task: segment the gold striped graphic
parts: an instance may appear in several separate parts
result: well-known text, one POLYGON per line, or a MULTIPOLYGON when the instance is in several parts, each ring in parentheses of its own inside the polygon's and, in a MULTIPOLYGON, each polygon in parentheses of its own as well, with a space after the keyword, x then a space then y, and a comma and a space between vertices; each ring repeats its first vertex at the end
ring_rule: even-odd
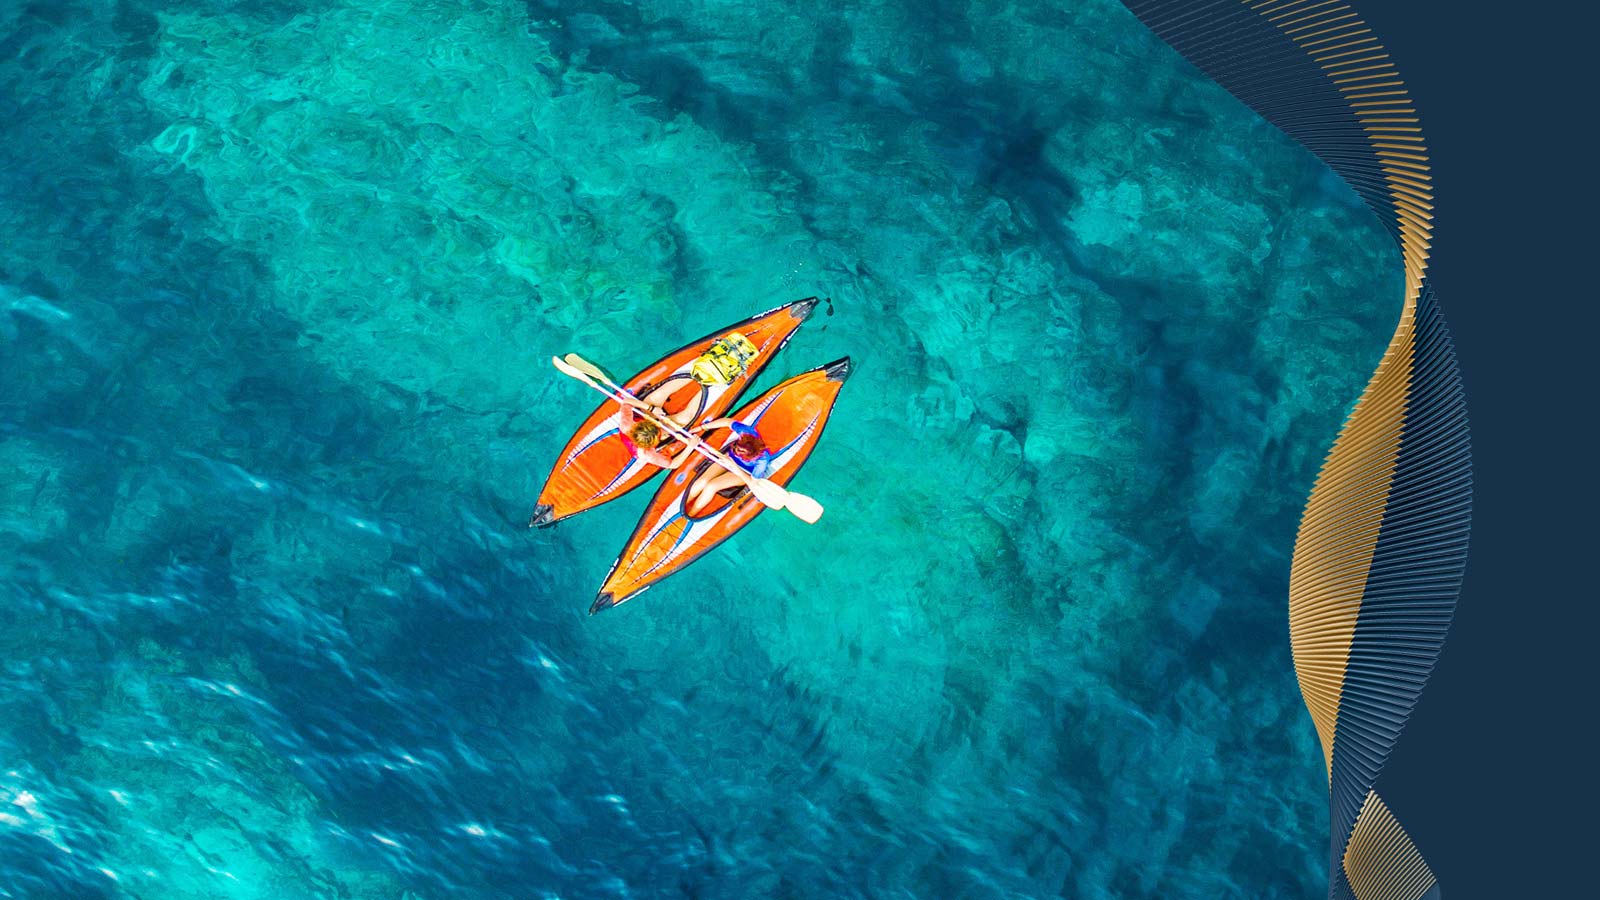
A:
POLYGON ((1323 463, 1302 516, 1291 565, 1289 601, 1290 635, 1297 678, 1323 750, 1330 805, 1330 898, 1337 900, 1438 900, 1432 874, 1376 793, 1375 785, 1442 648, 1460 591, 1471 521, 1471 449, 1466 403, 1452 343, 1427 273, 1432 237, 1433 198, 1428 153, 1416 111, 1389 53, 1345 0, 1123 0, 1130 10, 1167 43, 1257 113, 1311 151, 1363 199, 1400 247, 1405 272, 1400 316, 1388 347, 1323 463))
POLYGON ((1312 492, 1301 521, 1291 565, 1289 609, 1291 643, 1298 682, 1321 742, 1330 779, 1339 704, 1358 614, 1388 495, 1398 451, 1412 360, 1412 318, 1409 306, 1378 368, 1330 452, 1312 492))
POLYGON ((1330 777, 1341 690, 1365 581, 1376 545, 1397 455, 1412 373, 1414 316, 1431 246, 1432 195, 1425 148, 1415 110, 1386 51, 1348 4, 1335 0, 1243 0, 1301 46, 1322 68, 1350 104, 1380 161, 1395 210, 1405 272, 1405 291, 1399 324, 1385 355, 1324 463, 1302 518, 1291 569, 1290 608, 1291 641, 1301 690, 1318 731, 1330 777))
MULTIPOLYGON (((1427 154, 1417 116, 1394 64, 1364 22, 1343 2, 1260 0, 1249 4, 1303 48, 1318 63, 1350 105, 1379 161, 1394 209, 1405 272, 1403 306, 1397 329, 1378 367, 1326 459, 1302 517, 1292 561, 1289 606, 1291 641, 1298 681, 1319 735, 1331 784, 1341 696, 1359 611, 1388 500, 1406 416, 1413 372, 1415 315, 1431 247, 1432 197, 1427 154)), ((1357 900, 1417 900, 1436 884, 1433 873, 1376 793, 1368 791, 1342 858, 1343 872, 1357 900)))
POLYGON ((1403 829, 1390 813, 1376 793, 1368 793, 1344 857, 1343 867, 1357 900, 1418 900, 1435 885, 1435 877, 1403 829))

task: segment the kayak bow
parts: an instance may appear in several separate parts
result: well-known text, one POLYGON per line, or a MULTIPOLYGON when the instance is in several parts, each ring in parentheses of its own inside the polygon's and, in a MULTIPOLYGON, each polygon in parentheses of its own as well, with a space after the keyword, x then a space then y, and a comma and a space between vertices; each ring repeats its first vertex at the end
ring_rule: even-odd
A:
MULTIPOLYGON (((691 403, 699 406, 690 424, 702 423, 721 416, 783 346, 818 304, 817 298, 808 298, 768 311, 712 333, 677 350, 623 382, 629 392, 641 396, 672 380, 685 386, 668 400, 667 411, 675 414, 691 403), (727 385, 714 385, 701 391, 688 372, 695 359, 717 342, 734 332, 744 335, 758 350, 743 372, 727 385)), ((624 495, 661 471, 658 467, 639 461, 628 452, 620 436, 619 404, 607 401, 591 413, 562 450, 541 492, 529 526, 545 527, 624 495)))
MULTIPOLYGON (((745 488, 738 488, 730 497, 719 495, 694 517, 687 513, 687 497, 694 482, 720 472, 708 459, 695 464, 685 464, 663 483, 602 585, 590 614, 629 600, 657 582, 684 568, 744 527, 765 509, 745 488)), ((852 367, 847 357, 790 378, 740 409, 732 418, 756 428, 776 458, 768 481, 785 486, 809 457, 826 424, 840 390, 852 367)), ((721 447, 732 435, 730 428, 720 428, 704 436, 713 447, 721 447)))

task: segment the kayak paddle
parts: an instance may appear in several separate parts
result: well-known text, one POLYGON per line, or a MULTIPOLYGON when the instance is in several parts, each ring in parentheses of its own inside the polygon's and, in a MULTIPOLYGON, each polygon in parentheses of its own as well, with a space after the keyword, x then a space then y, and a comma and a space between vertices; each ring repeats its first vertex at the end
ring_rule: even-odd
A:
MULTIPOLYGON (((678 427, 675 422, 663 421, 646 410, 640 409, 639 414, 739 477, 763 505, 773 509, 785 509, 810 524, 818 520, 823 510, 820 504, 808 496, 788 490, 768 480, 754 478, 725 455, 713 449, 702 440, 678 427)), ((564 373, 583 381, 615 400, 620 395, 637 400, 635 396, 609 379, 602 370, 575 354, 569 354, 566 359, 553 358, 553 363, 564 373), (597 379, 615 390, 616 394, 596 383, 597 379)))
MULTIPOLYGON (((766 479, 756 479, 723 454, 715 450, 699 438, 678 427, 676 423, 659 419, 648 410, 640 409, 639 414, 743 480, 757 500, 769 508, 787 510, 810 525, 820 518, 824 508, 817 501, 806 495, 786 489, 766 479)), ((574 353, 569 353, 565 358, 553 357, 552 362, 558 370, 615 399, 620 395, 637 400, 633 394, 611 380, 601 369, 574 353)))

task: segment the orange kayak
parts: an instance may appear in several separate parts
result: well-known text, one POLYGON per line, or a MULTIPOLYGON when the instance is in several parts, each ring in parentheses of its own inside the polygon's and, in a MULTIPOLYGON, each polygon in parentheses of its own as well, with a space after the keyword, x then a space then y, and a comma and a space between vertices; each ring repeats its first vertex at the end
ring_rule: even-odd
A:
MULTIPOLYGON (((691 404, 698 406, 691 425, 722 416, 816 307, 817 298, 808 298, 768 311, 708 335, 677 350, 622 383, 633 395, 644 396, 667 382, 679 382, 684 387, 670 397, 665 407, 668 413, 678 413, 691 404), (756 347, 756 354, 730 384, 702 388, 690 375, 691 364, 714 344, 737 331, 756 347)), ((628 452, 619 434, 619 403, 606 400, 584 422, 562 451, 540 495, 529 526, 544 527, 622 496, 662 471, 659 467, 639 461, 628 452)))
MULTIPOLYGON (((660 580, 684 568, 740 530, 765 509, 744 487, 720 493, 693 517, 686 508, 688 494, 696 480, 712 476, 724 469, 702 456, 697 463, 686 463, 661 486, 601 587, 590 614, 629 600, 660 580)), ((786 486, 809 457, 822 433, 841 388, 852 367, 848 357, 790 378, 739 410, 731 418, 755 428, 775 457, 769 481, 786 486)), ((720 448, 732 438, 731 429, 721 428, 704 435, 711 446, 720 448)))

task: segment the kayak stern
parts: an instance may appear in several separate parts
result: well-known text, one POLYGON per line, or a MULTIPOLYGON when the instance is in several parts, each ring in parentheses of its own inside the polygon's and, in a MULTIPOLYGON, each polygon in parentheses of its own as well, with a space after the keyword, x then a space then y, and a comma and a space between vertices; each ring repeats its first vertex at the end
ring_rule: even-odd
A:
POLYGON ((553 504, 540 503, 535 508, 529 523, 529 528, 543 528, 552 526, 556 522, 553 504))

